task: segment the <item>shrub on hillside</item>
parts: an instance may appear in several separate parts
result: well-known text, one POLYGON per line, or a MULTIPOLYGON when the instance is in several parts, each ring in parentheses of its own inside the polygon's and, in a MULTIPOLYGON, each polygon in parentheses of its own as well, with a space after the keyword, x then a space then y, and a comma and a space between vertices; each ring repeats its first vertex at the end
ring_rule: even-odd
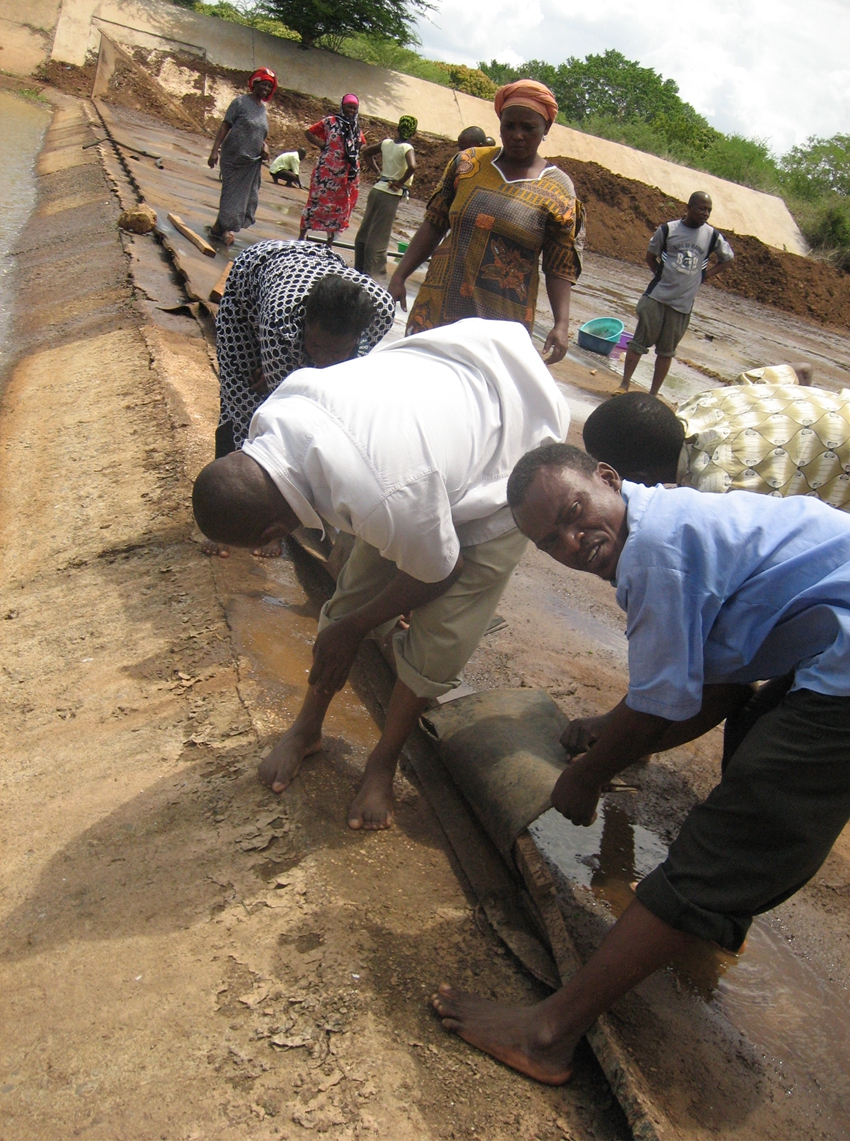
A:
POLYGON ((482 99, 493 99, 499 86, 482 71, 476 68, 471 68, 464 65, 438 62, 434 65, 441 70, 448 78, 448 86, 454 89, 482 99))

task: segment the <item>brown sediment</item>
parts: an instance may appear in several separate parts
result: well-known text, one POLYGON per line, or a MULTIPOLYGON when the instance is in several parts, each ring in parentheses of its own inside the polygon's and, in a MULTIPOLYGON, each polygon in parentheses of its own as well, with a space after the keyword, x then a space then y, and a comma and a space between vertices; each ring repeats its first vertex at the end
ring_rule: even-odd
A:
MULTIPOLYGON (((846 327, 850 321, 850 276, 819 261, 775 249, 750 236, 725 232, 736 254, 733 264, 720 276, 711 280, 711 286, 772 306, 783 311, 837 327, 846 327)), ((578 196, 587 206, 587 246, 594 252, 643 266, 649 238, 660 223, 684 215, 686 206, 656 188, 619 176, 594 163, 585 163, 561 156, 549 160, 572 176, 578 196)))
POLYGON ((289 556, 267 563, 235 551, 228 560, 207 560, 197 550, 189 506, 192 475, 211 457, 218 387, 199 328, 180 304, 169 266, 151 237, 124 239, 116 228, 119 206, 91 142, 103 125, 88 126, 80 103, 50 93, 61 104, 39 163, 39 205, 17 246, 15 342, 21 352, 0 404, 0 664, 3 812, 0 822, 0 1038, 4 1137, 189 1137, 270 1139, 296 1131, 408 1141, 440 1141, 449 1119, 460 1134, 506 1141, 533 1136, 558 1113, 578 1141, 617 1141, 625 1124, 596 1065, 586 1056, 577 1072, 574 1105, 480 1063, 473 1081, 425 1007, 425 997, 447 972, 468 988, 478 983, 520 1001, 542 994, 473 922, 474 902, 459 883, 440 828, 411 785, 399 779, 398 828, 379 837, 351 835, 344 814, 376 729, 355 674, 328 721, 324 747, 285 797, 272 796, 256 779, 257 758, 285 727, 303 692, 322 588, 289 556))

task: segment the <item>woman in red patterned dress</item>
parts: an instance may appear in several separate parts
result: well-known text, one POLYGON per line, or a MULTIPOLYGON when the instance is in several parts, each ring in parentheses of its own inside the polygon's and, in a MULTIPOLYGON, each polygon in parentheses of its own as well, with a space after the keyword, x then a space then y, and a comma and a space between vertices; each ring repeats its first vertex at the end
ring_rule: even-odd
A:
POLYGON ((329 115, 305 131, 307 141, 321 150, 312 175, 308 200, 301 221, 300 240, 304 240, 310 229, 327 232, 327 245, 332 245, 335 235, 347 229, 359 192, 360 148, 367 141, 360 128, 358 119, 359 101, 355 95, 347 94, 342 98, 340 114, 329 115))

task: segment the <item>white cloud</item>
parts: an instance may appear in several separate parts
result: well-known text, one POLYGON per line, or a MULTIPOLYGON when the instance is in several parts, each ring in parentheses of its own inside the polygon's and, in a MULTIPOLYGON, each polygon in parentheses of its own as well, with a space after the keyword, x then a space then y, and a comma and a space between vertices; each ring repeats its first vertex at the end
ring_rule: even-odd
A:
POLYGON ((811 135, 850 133, 850 68, 847 45, 850 40, 850 4, 845 0, 720 0, 705 0, 699 5, 686 6, 677 0, 597 0, 589 12, 550 0, 442 0, 438 11, 418 26, 425 56, 472 64, 493 58, 514 64, 535 57, 555 63, 612 48, 676 81, 683 97, 722 131, 766 139, 778 154, 811 135))

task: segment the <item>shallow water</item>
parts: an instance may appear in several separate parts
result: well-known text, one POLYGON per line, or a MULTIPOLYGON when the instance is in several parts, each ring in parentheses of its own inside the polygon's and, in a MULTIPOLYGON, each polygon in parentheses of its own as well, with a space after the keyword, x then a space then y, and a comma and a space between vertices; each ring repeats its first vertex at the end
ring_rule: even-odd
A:
MULTIPOLYGON (((802 1080, 820 1089, 822 1113, 834 1120, 843 1120, 850 1091, 850 1001, 845 990, 819 976, 805 961, 799 958, 765 920, 755 919, 742 952, 735 956, 713 947, 702 950, 677 969, 678 976, 693 993, 720 1012, 755 1048, 758 1055, 781 1075, 788 1096, 802 1080)), ((603 799, 597 821, 589 828, 574 827, 552 808, 528 828, 541 852, 573 883, 607 904, 614 916, 619 916, 633 898, 632 884, 657 866, 666 857, 666 845, 653 832, 631 822, 620 804, 627 791, 603 799)))
POLYGON ((36 196, 35 160, 51 117, 50 108, 41 104, 0 90, 0 119, 3 123, 3 130, 0 134, 0 201, 3 205, 0 215, 0 374, 10 354, 8 339, 13 297, 12 269, 14 264, 10 252, 34 207, 36 196))
MULTIPOLYGON (((294 718, 306 691, 306 682, 312 662, 312 648, 316 635, 316 616, 300 592, 293 597, 234 595, 228 606, 228 622, 251 677, 260 686, 254 700, 259 707, 294 718)), ((325 738, 341 738, 349 745, 370 751, 377 741, 379 729, 348 682, 334 700, 325 721, 325 738)), ((287 563, 281 559, 281 566, 285 571, 287 563)), ((276 567, 269 572, 273 575, 280 569, 276 567)))

